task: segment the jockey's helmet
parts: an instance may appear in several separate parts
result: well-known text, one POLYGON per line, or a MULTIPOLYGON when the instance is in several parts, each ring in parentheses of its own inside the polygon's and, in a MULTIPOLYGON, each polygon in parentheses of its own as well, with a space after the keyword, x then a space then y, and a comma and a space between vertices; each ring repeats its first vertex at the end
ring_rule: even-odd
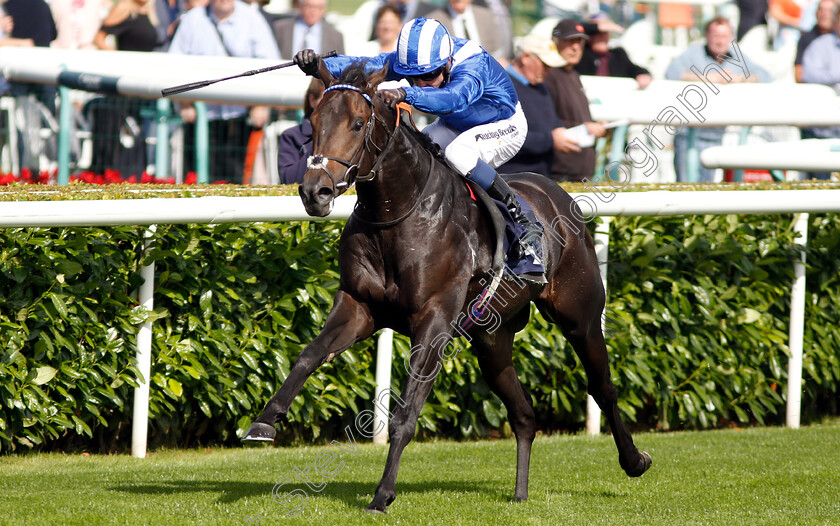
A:
POLYGON ((444 66, 452 55, 453 42, 446 28, 437 20, 418 17, 408 22, 402 27, 396 47, 397 61, 393 68, 398 74, 406 76, 418 76, 430 73, 444 66))

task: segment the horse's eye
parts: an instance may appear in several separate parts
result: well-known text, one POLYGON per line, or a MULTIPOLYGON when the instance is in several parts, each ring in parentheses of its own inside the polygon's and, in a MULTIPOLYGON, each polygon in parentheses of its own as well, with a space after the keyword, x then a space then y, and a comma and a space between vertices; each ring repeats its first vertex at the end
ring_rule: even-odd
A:
POLYGON ((364 124, 364 121, 360 118, 356 118, 353 123, 352 126, 353 131, 359 131, 363 128, 364 124))

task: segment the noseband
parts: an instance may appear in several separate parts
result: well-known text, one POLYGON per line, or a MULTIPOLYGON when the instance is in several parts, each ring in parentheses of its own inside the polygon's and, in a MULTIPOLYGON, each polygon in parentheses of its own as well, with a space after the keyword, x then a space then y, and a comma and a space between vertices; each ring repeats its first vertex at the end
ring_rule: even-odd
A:
POLYGON ((380 156, 389 148, 396 134, 391 134, 385 148, 380 148, 372 142, 371 138, 375 124, 378 120, 385 128, 385 122, 376 116, 374 105, 370 96, 363 92, 358 87, 347 84, 336 84, 326 89, 324 93, 335 90, 343 90, 356 92, 364 98, 370 107, 371 114, 366 123, 365 128, 364 138, 352 156, 349 161, 341 158, 323 155, 312 155, 307 160, 307 168, 311 170, 321 170, 327 173, 331 180, 334 193, 338 187, 345 187, 342 192, 353 186, 356 181, 371 181, 376 177, 378 168, 381 162, 377 160, 372 169, 366 176, 358 176, 358 169, 365 152, 370 152, 370 144, 374 147, 380 156), (327 167, 327 160, 335 161, 347 168, 341 181, 337 182, 335 177, 327 167))

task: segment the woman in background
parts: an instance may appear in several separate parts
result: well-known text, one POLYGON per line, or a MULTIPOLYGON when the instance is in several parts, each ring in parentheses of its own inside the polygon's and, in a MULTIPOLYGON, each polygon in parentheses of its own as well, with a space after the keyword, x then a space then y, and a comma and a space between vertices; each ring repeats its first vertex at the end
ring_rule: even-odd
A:
MULTIPOLYGON (((94 173, 101 174, 108 169, 119 171, 125 177, 132 175, 141 176, 147 167, 145 140, 142 124, 141 109, 151 103, 140 99, 108 96, 91 100, 84 108, 93 128, 93 156, 91 169, 94 173)), ((146 52, 152 52, 158 44, 157 19, 154 0, 123 0, 113 5, 94 39, 94 43, 100 50, 146 52), (114 37, 112 42, 109 35, 114 37)))
POLYGON ((359 52, 354 54, 358 56, 372 56, 395 51, 402 24, 399 7, 392 3, 386 3, 379 8, 376 13, 374 25, 374 39, 367 42, 360 47, 359 52))
POLYGON ((158 22, 154 0, 122 0, 114 5, 106 17, 94 40, 95 45, 100 49, 105 50, 135 51, 148 52, 153 50, 157 44, 158 36, 155 28, 158 22), (112 45, 107 39, 107 35, 114 35, 116 44, 112 45))
POLYGON ((319 79, 313 77, 306 93, 304 103, 304 117, 299 125, 290 128, 283 132, 278 139, 278 167, 280 184, 299 184, 303 182, 303 177, 307 169, 307 160, 312 154, 312 128, 310 120, 310 116, 323 97, 325 89, 324 83, 319 79))

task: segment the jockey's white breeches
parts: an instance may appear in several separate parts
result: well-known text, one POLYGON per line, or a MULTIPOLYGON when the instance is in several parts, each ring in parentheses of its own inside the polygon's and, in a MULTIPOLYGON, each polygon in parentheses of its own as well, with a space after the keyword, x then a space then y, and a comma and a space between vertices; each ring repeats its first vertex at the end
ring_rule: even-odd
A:
POLYGON ((458 173, 464 176, 475 167, 479 159, 496 168, 511 159, 521 149, 527 135, 528 125, 520 104, 517 103, 515 113, 510 118, 477 126, 461 132, 447 125, 439 118, 422 130, 429 138, 443 148, 446 160, 458 173))

